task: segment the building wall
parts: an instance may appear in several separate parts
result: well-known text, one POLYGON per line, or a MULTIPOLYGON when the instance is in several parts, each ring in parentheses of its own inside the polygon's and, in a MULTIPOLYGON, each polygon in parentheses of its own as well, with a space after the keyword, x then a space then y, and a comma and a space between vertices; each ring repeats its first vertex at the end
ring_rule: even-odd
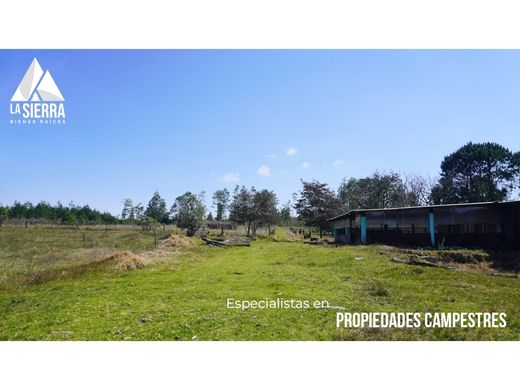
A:
MULTIPOLYGON (((432 235, 436 246, 457 247, 474 247, 493 248, 520 247, 520 204, 498 204, 425 209, 414 209, 379 211, 368 211, 364 214, 366 218, 366 235, 367 243, 377 243, 394 245, 427 247, 432 245, 432 235), (434 235, 430 233, 429 220, 430 209, 434 214, 434 235)), ((346 243, 360 243, 361 233, 361 212, 351 218, 334 222, 337 242, 346 243)))
POLYGON ((512 203, 514 204, 504 205, 504 224, 503 222, 505 240, 507 241, 510 246, 520 248, 520 203, 512 203))

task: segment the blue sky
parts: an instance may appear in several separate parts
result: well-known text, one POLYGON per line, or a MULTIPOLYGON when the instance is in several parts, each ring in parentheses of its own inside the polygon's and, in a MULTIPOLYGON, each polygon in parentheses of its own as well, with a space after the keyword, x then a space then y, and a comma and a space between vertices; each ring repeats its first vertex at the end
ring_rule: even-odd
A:
POLYGON ((120 213, 123 198, 129 197, 145 205, 157 188, 170 207, 176 196, 188 190, 194 192, 205 191, 208 205, 212 191, 225 187, 231 190, 236 184, 274 189, 283 203, 300 187, 300 179, 317 179, 337 188, 343 178, 368 175, 377 170, 392 170, 437 176, 442 158, 467 142, 495 141, 515 151, 520 150, 520 51, 199 51, 27 50, 13 51, 3 50, 0 54, 0 203, 11 204, 14 200, 37 202, 41 200, 86 203, 101 210, 120 213), (34 56, 51 73, 65 99, 67 125, 9 125, 9 101, 34 56))

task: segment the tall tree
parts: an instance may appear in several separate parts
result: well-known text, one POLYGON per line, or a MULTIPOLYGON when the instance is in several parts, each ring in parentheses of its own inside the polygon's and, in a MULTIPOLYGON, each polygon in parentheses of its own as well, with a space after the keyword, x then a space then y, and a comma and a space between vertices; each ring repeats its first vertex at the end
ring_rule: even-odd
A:
POLYGON ((123 203, 123 207, 122 211, 121 216, 122 221, 128 223, 133 223, 135 220, 135 210, 132 199, 126 198, 128 199, 124 199, 123 203))
POLYGON ((56 217, 56 213, 53 207, 47 202, 41 201, 34 208, 33 214, 33 218, 36 218, 51 221, 51 223, 55 221, 56 217))
POLYGON ((250 236, 254 202, 253 201, 255 191, 253 187, 252 190, 248 190, 245 186, 240 187, 237 185, 234 190, 233 197, 229 207, 229 219, 234 222, 238 224, 245 224, 247 236, 250 236))
POLYGON ((279 212, 279 219, 282 224, 286 226, 290 225, 291 219, 291 207, 290 202, 288 202, 282 206, 279 212))
POLYGON ((506 200, 516 186, 520 173, 520 165, 516 156, 508 149, 496 143, 474 143, 470 142, 453 153, 445 157, 441 164, 441 173, 439 181, 432 189, 432 199, 435 204, 441 204, 471 202, 498 201, 506 200))
POLYGON ((22 218, 26 216, 27 211, 24 205, 22 205, 20 201, 15 201, 9 210, 9 217, 10 219, 17 218, 22 218))
POLYGON ((0 204, 0 225, 1 227, 3 223, 8 220, 8 208, 0 204))
MULTIPOLYGON (((513 165, 519 169, 520 169, 520 151, 519 151, 513 154, 513 156, 512 161, 513 165)), ((516 184, 518 189, 519 187, 520 189, 520 173, 518 176, 517 174, 517 179, 518 179, 516 184)), ((520 195, 519 193, 518 195, 520 195)))
POLYGON ((394 172, 385 173, 376 171, 372 176, 358 179, 354 178, 343 181, 338 190, 338 196, 343 210, 370 208, 379 208, 398 207, 405 206, 407 197, 406 186, 398 173, 394 172))
POLYGON ((213 195, 213 204, 216 209, 216 215, 215 219, 218 221, 222 221, 225 217, 225 214, 229 206, 230 194, 228 190, 224 188, 225 189, 215 191, 213 195))
POLYGON ((166 223, 168 222, 168 214, 165 201, 156 190, 149 202, 147 208, 145 212, 145 216, 151 218, 157 222, 166 223))
POLYGON ((271 228, 278 220, 278 212, 277 208, 278 200, 276 194, 272 191, 264 189, 255 193, 253 199, 253 211, 252 215, 253 231, 253 235, 256 235, 256 228, 262 226, 267 226, 269 235, 271 235, 271 228))
POLYGON ((144 206, 140 203, 138 203, 138 204, 134 206, 134 215, 135 219, 138 223, 142 223, 145 219, 146 218, 145 213, 144 206))
POLYGON ((271 235, 271 228, 276 222, 278 218, 277 205, 278 201, 275 193, 266 189, 258 191, 252 186, 250 190, 244 186, 240 187, 236 186, 231 203, 229 208, 230 212, 229 219, 236 223, 245 225, 247 237, 256 235, 257 228, 261 226, 267 226, 271 235))
POLYGON ((422 206, 427 205, 432 203, 431 196, 431 191, 434 185, 432 179, 429 177, 424 177, 419 175, 413 174, 403 174, 403 180, 404 184, 406 193, 405 202, 404 206, 422 206))
POLYGON ((325 183, 321 183, 315 180, 308 182, 302 180, 303 189, 296 196, 294 208, 297 212, 299 219, 303 220, 306 225, 310 227, 318 227, 321 239, 323 231, 329 227, 328 219, 334 217, 338 212, 338 199, 333 191, 325 183))
POLYGON ((193 235, 197 229, 203 225, 206 213, 206 209, 203 203, 203 194, 196 195, 190 192, 187 192, 177 197, 171 209, 172 218, 176 222, 178 227, 187 228, 188 235, 193 235))

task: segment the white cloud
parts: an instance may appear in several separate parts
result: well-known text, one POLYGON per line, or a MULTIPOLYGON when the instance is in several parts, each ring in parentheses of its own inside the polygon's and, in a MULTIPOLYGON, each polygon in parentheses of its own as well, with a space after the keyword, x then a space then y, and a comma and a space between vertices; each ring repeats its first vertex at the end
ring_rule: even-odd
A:
POLYGON ((228 172, 223 176, 218 179, 227 183, 238 182, 240 181, 240 174, 237 172, 228 172))
POLYGON ((292 147, 290 148, 286 151, 286 155, 289 156, 293 156, 297 154, 298 153, 298 149, 292 147))
POLYGON ((277 155, 275 154, 269 154, 265 155, 266 158, 271 159, 276 159, 277 157, 277 155))
POLYGON ((302 168, 307 169, 311 168, 310 167, 310 164, 307 162, 302 163, 302 168))
POLYGON ((338 167, 344 165, 346 161, 342 159, 338 159, 334 161, 333 164, 334 167, 338 167))
POLYGON ((257 173, 262 176, 267 177, 271 175, 271 169, 267 166, 264 165, 259 168, 258 167, 257 173))

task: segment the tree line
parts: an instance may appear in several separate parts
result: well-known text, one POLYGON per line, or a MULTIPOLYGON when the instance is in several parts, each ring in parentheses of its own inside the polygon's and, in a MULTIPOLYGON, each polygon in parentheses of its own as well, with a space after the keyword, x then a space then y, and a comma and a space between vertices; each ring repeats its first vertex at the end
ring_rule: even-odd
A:
POLYGON ((101 212, 86 205, 82 206, 71 203, 65 206, 60 202, 53 206, 46 202, 42 201, 35 205, 30 202, 23 203, 15 201, 12 206, 4 206, 0 205, 0 225, 9 220, 22 220, 26 222, 28 220, 45 223, 54 224, 76 225, 95 224, 116 224, 120 222, 118 218, 107 212, 101 212))
POLYGON ((513 153, 508 149, 496 143, 474 143, 470 142, 446 156, 441 163, 440 177, 436 180, 418 175, 404 174, 393 172, 376 172, 369 177, 344 179, 335 193, 326 184, 315 181, 308 182, 302 181, 303 188, 295 197, 294 207, 299 217, 306 225, 318 227, 321 232, 329 226, 327 219, 353 209, 372 209, 428 205, 433 204, 447 204, 502 201, 507 200, 520 185, 520 152, 513 153))
POLYGON ((10 207, 0 206, 0 224, 6 220, 19 218, 48 220, 54 223, 73 224, 113 224, 117 223, 150 225, 155 223, 174 224, 192 233, 206 224, 224 227, 225 223, 244 225, 248 236, 255 235, 258 227, 266 227, 270 234, 274 225, 287 225, 293 222, 292 210, 294 210, 299 223, 319 229, 320 234, 329 228, 328 219, 352 209, 383 208, 471 202, 500 201, 507 200, 520 185, 520 152, 513 153, 508 149, 496 143, 474 143, 470 142, 444 158, 441 164, 440 177, 436 180, 418 175, 378 171, 367 177, 344 179, 335 192, 328 184, 314 180, 310 181, 301 180, 302 188, 293 195, 293 200, 281 206, 275 193, 267 189, 248 188, 244 186, 236 186, 232 192, 225 188, 215 191, 211 198, 215 216, 207 210, 204 201, 205 193, 187 192, 177 197, 169 209, 165 201, 156 190, 146 207, 128 198, 124 200, 120 218, 84 206, 71 204, 64 206, 60 203, 54 207, 43 201, 36 205, 16 202, 10 207))
POLYGON ((248 236, 255 235, 258 227, 267 227, 271 235, 271 227, 277 224, 287 224, 291 217, 291 211, 289 203, 278 209, 278 200, 276 194, 272 191, 265 189, 258 190, 254 187, 236 186, 232 194, 226 188, 217 190, 212 196, 212 204, 216 212, 215 218, 210 211, 208 214, 204 201, 204 193, 197 194, 187 192, 177 197, 169 210, 164 199, 160 195, 158 191, 154 193, 146 208, 140 204, 136 204, 130 199, 125 199, 120 222, 131 224, 151 224, 159 222, 165 224, 175 224, 179 227, 188 229, 188 235, 204 225, 210 223, 216 226, 221 226, 223 231, 226 222, 232 222, 233 224, 244 225, 248 236))

